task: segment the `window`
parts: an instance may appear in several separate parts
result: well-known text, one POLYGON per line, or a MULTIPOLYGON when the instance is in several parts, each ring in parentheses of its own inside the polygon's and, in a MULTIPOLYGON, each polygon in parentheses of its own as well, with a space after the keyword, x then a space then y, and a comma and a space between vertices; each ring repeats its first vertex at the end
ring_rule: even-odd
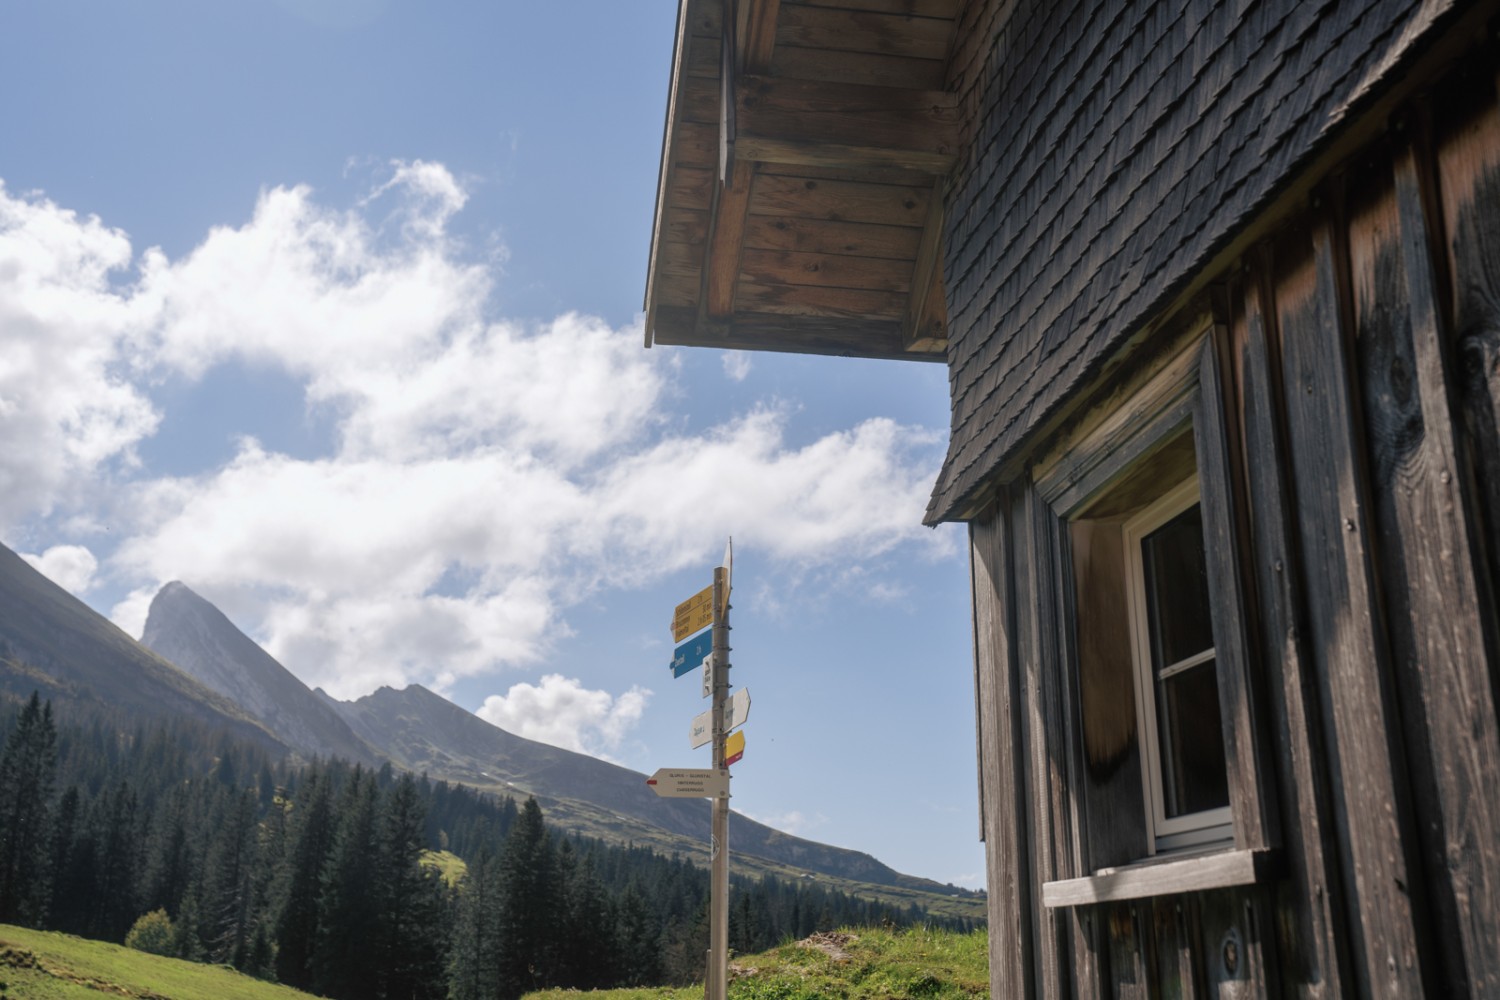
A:
POLYGON ((1220 709, 1201 506, 1196 477, 1177 486, 1128 520, 1123 528, 1137 716, 1143 755, 1142 771, 1152 852, 1159 852, 1232 839, 1223 725, 1220 709))
POLYGON ((1279 870, 1268 752, 1256 724, 1258 695, 1249 675, 1255 659, 1245 617, 1245 573, 1236 541, 1238 492, 1220 385, 1216 335, 1184 340, 1153 369, 1108 396, 1057 439, 1029 470, 1039 503, 1030 523, 1047 565, 1038 575, 1041 594, 1018 593, 1017 601, 1059 599, 1056 616, 1041 615, 1035 683, 1042 695, 1053 693, 1058 715, 1044 720, 1049 759, 1058 763, 1030 808, 1036 816, 1052 810, 1072 840, 1041 889, 1045 907, 1066 907, 1255 883, 1279 870))

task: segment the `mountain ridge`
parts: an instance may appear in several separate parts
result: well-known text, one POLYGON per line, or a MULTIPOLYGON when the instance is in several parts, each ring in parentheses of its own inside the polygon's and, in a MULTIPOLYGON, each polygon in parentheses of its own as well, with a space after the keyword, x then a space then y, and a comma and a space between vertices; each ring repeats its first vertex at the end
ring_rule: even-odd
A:
POLYGON ((34 690, 59 704, 76 703, 140 713, 151 718, 180 715, 223 728, 268 747, 284 751, 287 747, 234 702, 198 682, 158 654, 151 651, 47 577, 11 549, 0 544, 0 689, 24 698, 34 690))

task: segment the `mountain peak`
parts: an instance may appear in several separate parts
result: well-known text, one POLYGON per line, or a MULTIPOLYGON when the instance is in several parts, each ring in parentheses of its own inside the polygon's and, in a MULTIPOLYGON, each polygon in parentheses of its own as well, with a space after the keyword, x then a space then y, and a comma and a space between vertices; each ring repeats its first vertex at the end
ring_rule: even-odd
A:
POLYGON ((208 687, 228 697, 265 724, 286 743, 304 754, 320 756, 334 755, 367 762, 376 756, 334 708, 317 695, 231 622, 219 609, 178 580, 163 586, 151 603, 141 642, 208 687))

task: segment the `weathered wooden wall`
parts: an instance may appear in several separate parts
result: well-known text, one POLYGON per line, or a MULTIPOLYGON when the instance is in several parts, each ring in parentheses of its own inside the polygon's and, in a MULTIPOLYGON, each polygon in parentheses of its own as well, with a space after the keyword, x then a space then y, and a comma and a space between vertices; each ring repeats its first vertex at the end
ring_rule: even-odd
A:
MULTIPOLYGON (((1175 315, 1152 320, 1110 378, 1093 382, 1073 421, 1027 444, 1021 472, 993 486, 971 529, 983 819, 988 852, 993 993, 997 997, 1500 997, 1500 378, 1500 59, 1491 33, 1384 118, 1385 130, 1307 183, 1307 195, 1175 315), (1238 847, 1276 861, 1250 884, 1076 905, 1045 906, 1046 885, 1122 863, 1140 838, 1131 804, 1140 783, 1134 731, 1110 730, 1089 705, 1092 659, 1108 655, 1079 642, 1079 616, 1108 616, 1108 601, 1076 596, 1075 576, 1107 582, 1114 570, 1085 561, 1067 518, 1096 486, 1086 469, 1057 487, 1074 440, 1103 440, 1150 410, 1186 406, 1168 394, 1137 404, 1142 392, 1172 375, 1179 355, 1197 366, 1187 385, 1205 514, 1238 847)), ((1025 370, 997 379, 1000 394, 1025 370)))

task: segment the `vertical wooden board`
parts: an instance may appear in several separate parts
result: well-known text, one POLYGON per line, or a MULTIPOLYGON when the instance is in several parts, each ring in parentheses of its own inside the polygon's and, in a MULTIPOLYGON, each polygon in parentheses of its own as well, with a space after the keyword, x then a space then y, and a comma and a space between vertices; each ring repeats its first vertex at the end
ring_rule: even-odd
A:
MULTIPOLYGON (((1014 559, 1016 590, 1020 711, 1026 760, 1028 839, 1032 899, 1041 899, 1041 884, 1060 877, 1054 828, 1052 739, 1045 702, 1046 675, 1054 650, 1048 601, 1051 596, 1050 551, 1038 549, 1038 521, 1051 514, 1029 482, 1012 496, 1012 538, 1027 539, 1024 548, 1018 546, 1014 559)), ((1044 997, 1065 997, 1062 973, 1064 962, 1060 929, 1067 914, 1038 909, 1033 924, 1033 954, 1037 992, 1044 997)))
MULTIPOLYGON (((1220 702, 1224 728, 1227 773, 1236 847, 1257 850, 1278 844, 1275 799, 1269 794, 1272 775, 1262 719, 1263 710, 1252 673, 1257 656, 1252 634, 1253 590, 1247 578, 1243 528, 1245 487, 1238 479, 1239 464, 1235 460, 1237 415, 1230 412, 1232 373, 1226 314, 1216 323, 1205 342, 1200 367, 1200 399, 1195 418, 1195 435, 1220 702)), ((1228 305, 1218 296, 1221 312, 1228 305)))
MULTIPOLYGON (((1491 577, 1500 581, 1500 118, 1492 76, 1475 73, 1462 77, 1434 104, 1438 117, 1436 154, 1449 279, 1449 312, 1461 378, 1462 405, 1471 447, 1471 459, 1489 529, 1488 551, 1491 577)), ((1492 667, 1492 684, 1500 684, 1492 667)))
POLYGON ((1315 656, 1326 727, 1332 736, 1328 750, 1355 968, 1361 994, 1375 997, 1420 996, 1426 988, 1415 875, 1411 801, 1402 764, 1401 735, 1372 564, 1370 517, 1356 421, 1357 407, 1341 298, 1336 227, 1329 211, 1315 211, 1310 231, 1293 228, 1277 246, 1277 299, 1288 437, 1308 616, 1309 650, 1315 656))
POLYGON ((1151 995, 1144 954, 1145 944, 1139 923, 1140 906, 1134 903, 1121 903, 1101 908, 1108 930, 1108 996, 1121 1000, 1149 1000, 1151 995))
POLYGON ((1151 931, 1153 940, 1155 996, 1160 1000, 1192 1000, 1198 996, 1194 963, 1196 943, 1189 927, 1190 916, 1185 905, 1186 900, 1180 896, 1156 898, 1151 904, 1151 931))
POLYGON ((989 940, 991 992, 993 996, 1031 996, 1033 991, 1032 928, 1034 900, 1031 894, 1026 836, 1026 792, 1021 740, 1019 689, 1011 630, 1015 606, 1010 600, 1010 562, 1006 537, 1007 498, 1003 491, 995 507, 970 525, 981 750, 990 935, 989 940))
POLYGON ((1271 963, 1265 949, 1265 923, 1259 901, 1260 894, 1253 886, 1201 894, 1198 901, 1200 948, 1206 997, 1218 1000, 1258 1000, 1279 995, 1277 984, 1269 975, 1271 963))
POLYGON ((1425 875, 1441 960, 1436 967, 1445 995, 1489 995, 1500 990, 1500 802, 1490 793, 1500 781, 1500 742, 1488 665, 1495 662, 1494 618, 1473 498, 1464 494, 1453 384, 1430 255, 1431 248, 1416 149, 1408 145, 1370 172, 1353 205, 1349 241, 1357 353, 1364 402, 1371 489, 1381 539, 1379 565, 1403 725, 1425 875))
POLYGON ((1279 957, 1285 991, 1328 1000, 1345 996, 1347 958, 1343 945, 1347 935, 1326 763, 1320 701, 1313 660, 1308 649, 1288 463, 1283 435, 1283 405, 1270 292, 1271 265, 1268 252, 1257 252, 1247 269, 1245 283, 1231 290, 1231 338, 1239 360, 1243 404, 1241 428, 1245 477, 1249 490, 1252 552, 1263 661, 1267 670, 1269 722, 1281 805, 1281 834, 1288 862, 1288 878, 1281 886, 1279 957))

